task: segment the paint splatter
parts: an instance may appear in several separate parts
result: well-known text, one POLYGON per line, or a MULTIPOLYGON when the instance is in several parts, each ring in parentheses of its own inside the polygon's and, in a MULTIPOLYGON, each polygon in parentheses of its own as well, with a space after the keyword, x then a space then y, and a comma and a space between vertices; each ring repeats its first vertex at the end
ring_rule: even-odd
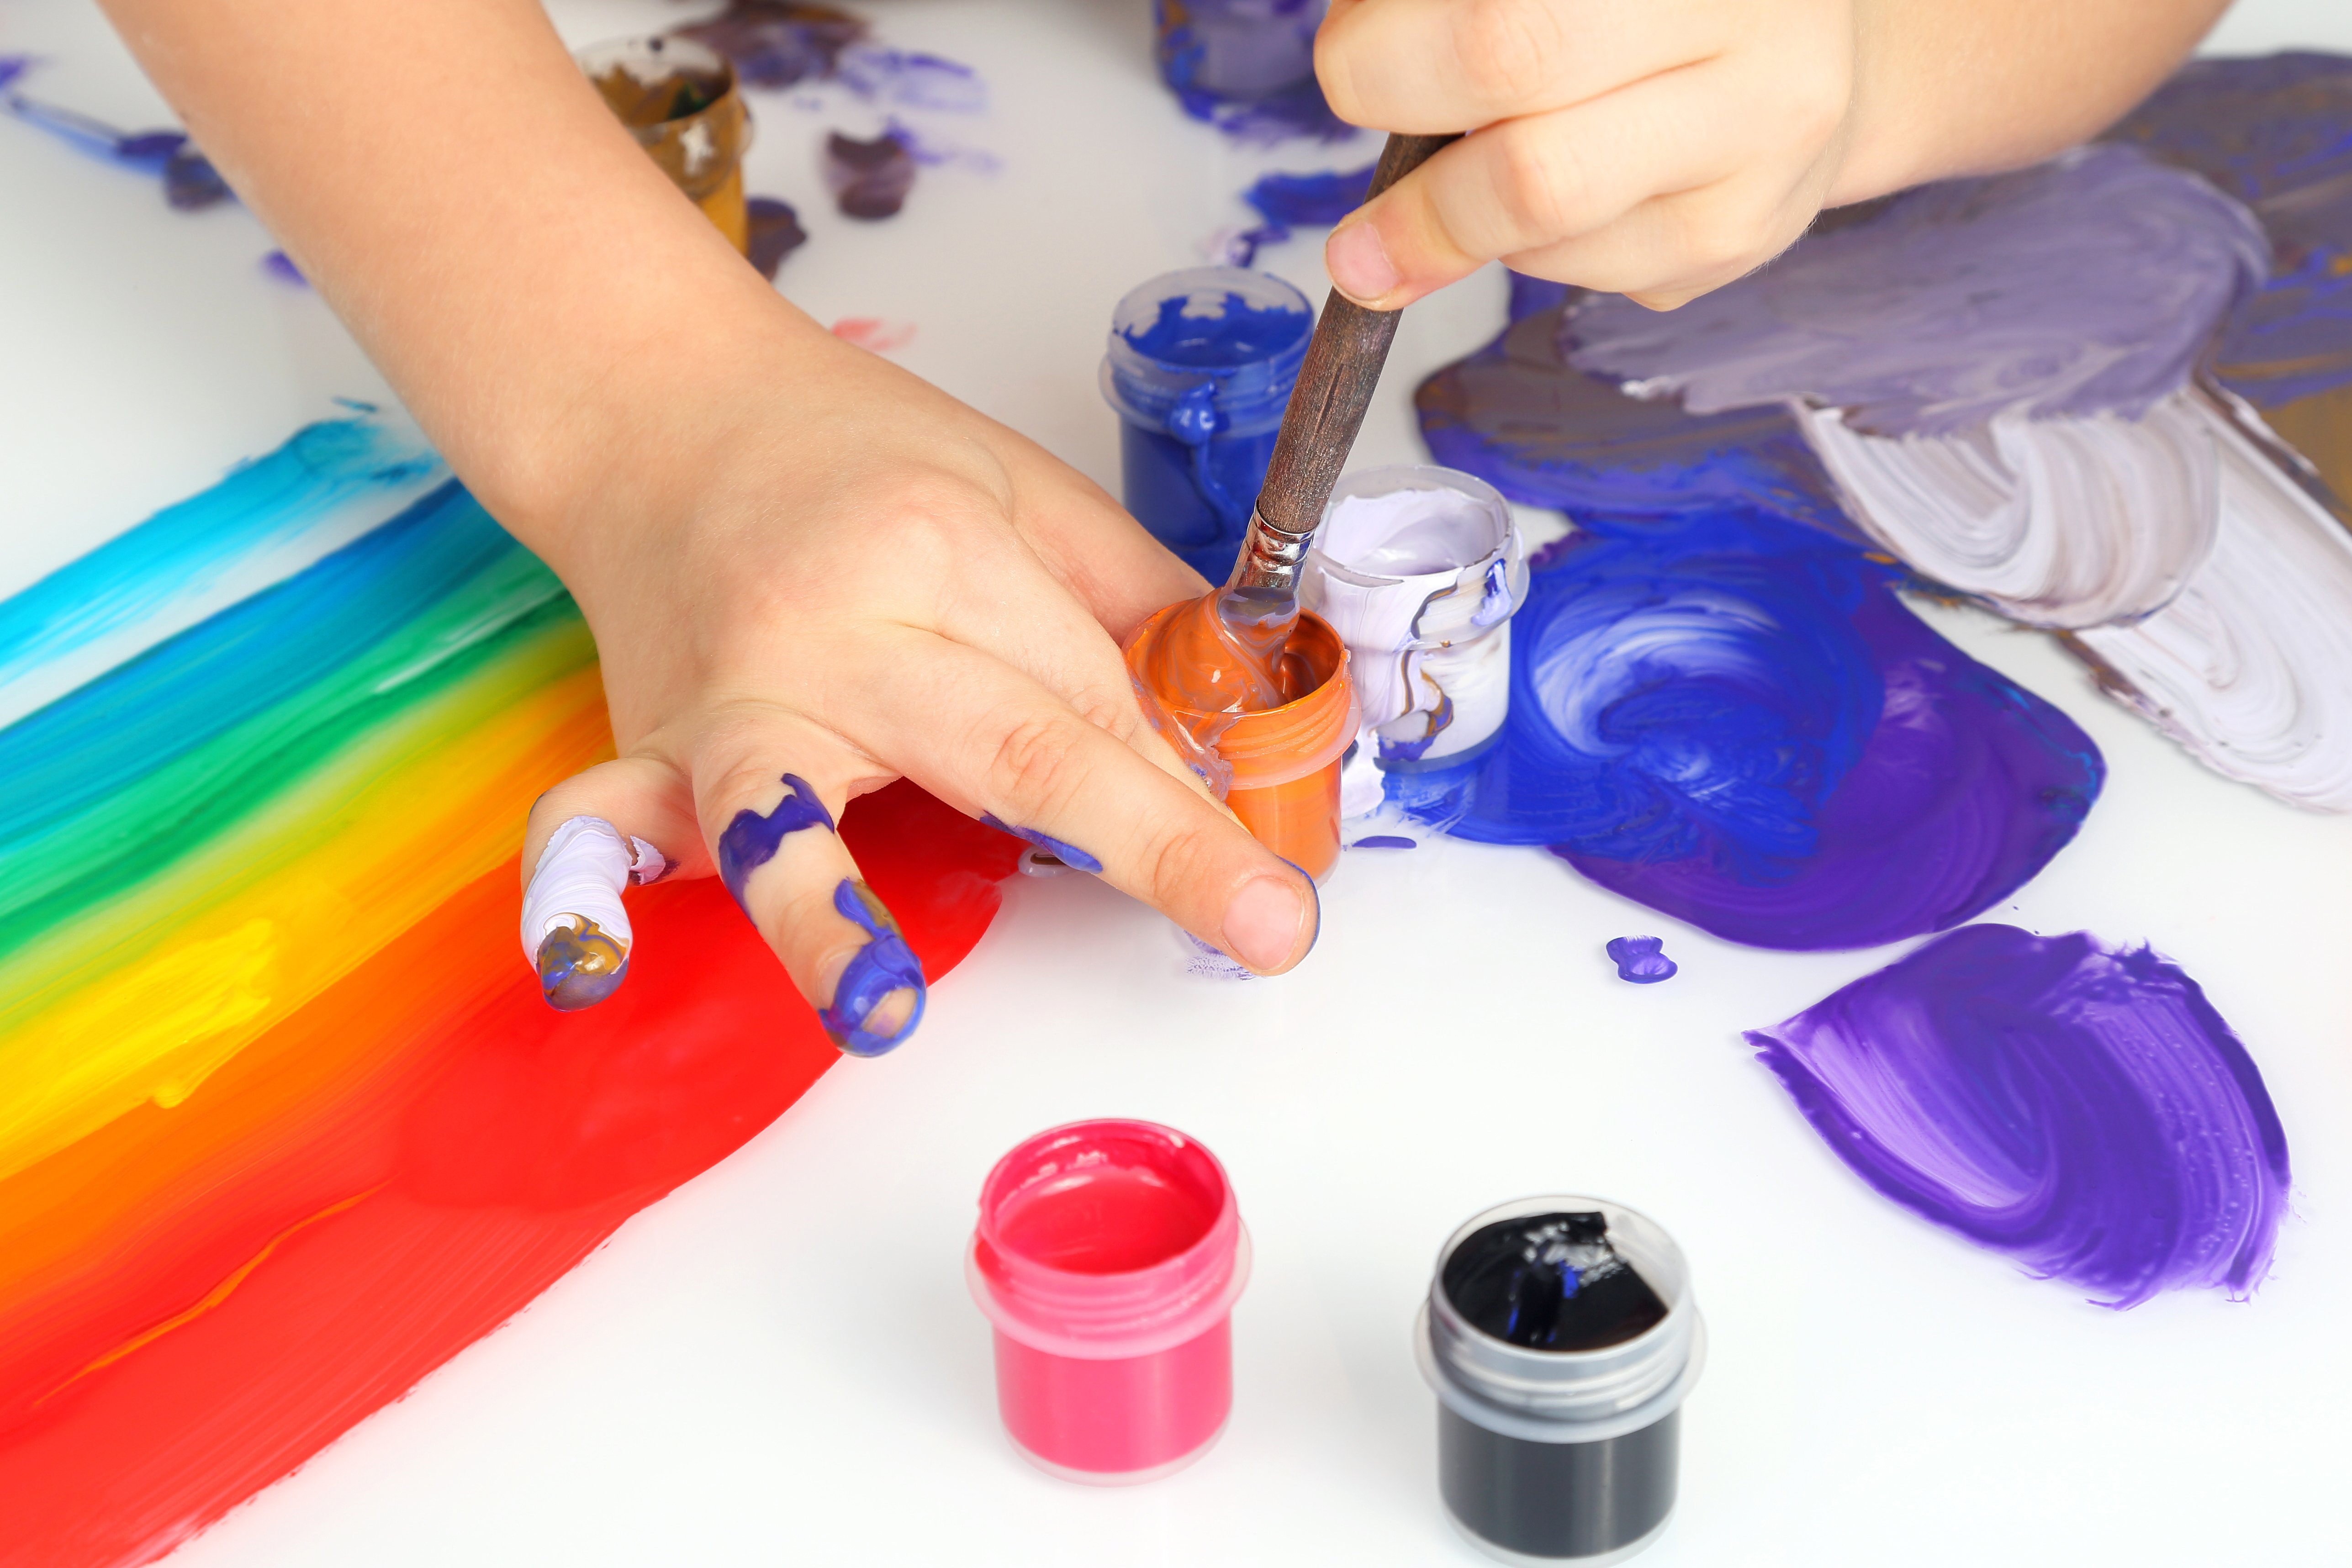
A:
POLYGON ((914 182, 918 167, 901 140, 888 133, 865 141, 833 131, 826 140, 824 170, 825 182, 844 216, 870 221, 891 217, 900 211, 914 182))
POLYGON ((260 264, 261 270, 274 280, 298 287, 308 287, 307 279, 289 256, 281 250, 272 250, 264 256, 260 264))
POLYGON ((1408 836, 1387 834, 1373 834, 1352 841, 1348 847, 1352 848, 1393 849, 1412 849, 1418 847, 1417 841, 1408 836))
POLYGON ((805 243, 809 237, 799 223, 796 212, 790 204, 773 198, 754 196, 746 201, 749 235, 748 257, 762 276, 773 281, 784 258, 805 243))
POLYGON ((870 29, 862 18, 830 6, 783 0, 731 0, 720 16, 672 30, 726 54, 745 86, 778 89, 834 77, 845 51, 867 40, 870 29))
POLYGON ((1103 868, 1097 858, 1068 843, 1036 830, 1009 825, 990 813, 982 812, 979 820, 989 826, 1024 841, 1047 852, 1070 867, 1091 873, 1100 873, 1103 868))
POLYGON ((1286 242, 1297 227, 1332 226, 1362 203, 1375 166, 1370 164, 1360 169, 1307 173, 1271 172, 1262 176, 1242 193, 1242 200, 1259 214, 1259 225, 1233 235, 1222 247, 1223 265, 1250 267, 1262 249, 1286 242))
POLYGON ((913 323, 875 318, 851 317, 837 320, 828 329, 834 336, 876 353, 887 353, 908 346, 914 340, 918 329, 913 323))
POLYGON ((829 1037, 845 1053, 865 1058, 884 1054, 912 1034, 921 1020, 928 997, 921 966, 887 908, 865 883, 846 878, 838 884, 834 902, 836 912, 867 933, 868 942, 855 954, 836 983, 834 1001, 818 1015, 829 1037), (908 991, 912 993, 911 1008, 904 1020, 886 1035, 867 1029, 875 1012, 892 996, 908 991))
MULTIPOLYGON (((11 93, 0 99, 0 108, 83 152, 160 181, 168 204, 176 211, 194 212, 236 200, 233 192, 183 131, 170 130, 126 132, 79 112, 11 93)), ((23 57, 0 58, 0 88, 5 88, 34 63, 23 57)))
POLYGON ((738 811, 719 838, 718 862, 719 875, 740 908, 750 914, 747 896, 749 876, 774 857, 786 835, 815 827, 835 832, 835 821, 811 785, 799 776, 787 773, 780 777, 784 794, 776 806, 764 813, 747 809, 738 811))
MULTIPOLYGON (((12 1556, 58 1565, 142 1562, 203 1529, 518 1312, 638 1210, 742 1145, 840 1055, 714 880, 657 885, 631 898, 639 940, 624 989, 588 1012, 555 1012, 516 959, 515 850, 533 795, 611 752, 591 639, 557 581, 423 455, 357 421, 320 426, 0 606, 5 700, 50 688, 54 668, 101 648, 117 661, 0 727, 0 870, 16 894, 0 917, 0 1508, 12 1556)), ((860 799, 842 819, 841 836, 932 974, 945 973, 986 929, 1020 847, 902 783, 860 799)))
POLYGON ((2265 1277, 2290 1187, 2286 1140, 2253 1060, 2191 978, 2146 947, 2111 949, 2085 933, 2044 939, 2003 925, 1954 931, 1775 1028, 1747 1035, 1836 1155, 1880 1192, 1929 1220, 2115 1307, 2134 1306, 2166 1290, 2214 1287, 2243 1300, 2265 1277))
POLYGON ((1675 962, 1663 954, 1663 939, 1655 936, 1627 936, 1611 939, 1605 946, 1606 954, 1616 967, 1618 977, 1628 982, 1643 985, 1658 983, 1674 977, 1679 970, 1675 962))

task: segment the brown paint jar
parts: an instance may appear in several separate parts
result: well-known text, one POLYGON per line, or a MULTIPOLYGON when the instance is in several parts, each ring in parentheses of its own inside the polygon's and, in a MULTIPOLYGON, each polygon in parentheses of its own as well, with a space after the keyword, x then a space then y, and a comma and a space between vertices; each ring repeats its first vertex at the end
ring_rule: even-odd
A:
MULTIPOLYGON (((1215 750, 1234 773, 1225 803, 1263 844, 1319 883, 1327 878, 1339 858, 1340 762, 1355 737, 1359 713, 1348 669, 1348 651, 1333 628, 1318 616, 1302 611, 1288 641, 1288 653, 1300 661, 1312 685, 1306 695, 1277 708, 1234 716, 1215 740, 1215 750)), ((1130 672, 1142 678, 1140 653, 1162 620, 1190 605, 1179 603, 1157 612, 1130 640, 1125 650, 1130 672)), ((1211 717, 1155 692, 1174 719, 1198 733, 1211 717)))
POLYGON ((581 51, 575 57, 605 102, 664 172, 698 205, 739 251, 750 254, 749 219, 740 161, 751 140, 751 122, 730 63, 717 51, 689 39, 667 36, 613 41, 581 51))

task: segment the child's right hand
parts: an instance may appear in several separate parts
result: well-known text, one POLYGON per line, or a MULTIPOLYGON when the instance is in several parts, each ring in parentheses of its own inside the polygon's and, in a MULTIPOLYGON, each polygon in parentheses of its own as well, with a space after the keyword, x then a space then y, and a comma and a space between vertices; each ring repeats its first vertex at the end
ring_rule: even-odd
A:
MULTIPOLYGON (((1250 838, 1142 719, 1118 645, 1152 611, 1206 588, 1087 480, 1030 443, 879 358, 835 340, 803 319, 798 338, 746 385, 706 384, 691 407, 664 407, 580 494, 593 498, 539 544, 578 598, 597 640, 618 757, 557 786, 534 806, 522 862, 527 873, 557 825, 584 813, 650 842, 689 876, 719 871, 805 997, 825 1009, 876 934, 855 891, 859 871, 831 826, 851 797, 905 775, 956 808, 1059 841, 1099 862, 1101 876, 1263 974, 1287 970, 1315 941, 1318 911, 1311 883, 1250 838)), ((826 1021, 874 1049, 896 1042, 921 1001, 900 966, 826 1021)))

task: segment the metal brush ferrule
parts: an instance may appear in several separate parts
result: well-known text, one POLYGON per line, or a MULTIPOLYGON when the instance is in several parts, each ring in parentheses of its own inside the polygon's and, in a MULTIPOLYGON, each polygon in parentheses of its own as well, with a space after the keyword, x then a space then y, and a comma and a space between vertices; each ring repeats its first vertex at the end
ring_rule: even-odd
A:
POLYGON ((1254 509, 1249 527, 1227 589, 1258 599, 1295 600, 1306 554, 1313 539, 1313 530, 1293 535, 1275 526, 1258 510, 1254 509))

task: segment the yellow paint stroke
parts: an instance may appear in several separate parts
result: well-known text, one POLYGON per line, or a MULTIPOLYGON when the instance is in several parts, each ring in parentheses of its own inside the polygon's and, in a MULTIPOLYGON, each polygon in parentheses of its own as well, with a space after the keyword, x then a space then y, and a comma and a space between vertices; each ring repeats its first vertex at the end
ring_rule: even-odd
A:
MULTIPOLYGON (((28 944, 0 969, 0 1179, 16 1172, 142 1103, 176 1104, 236 1051, 368 959, 462 886, 516 854, 529 802, 543 789, 610 752, 600 687, 585 628, 570 622, 543 632, 397 721, 373 729, 247 821, 139 887, 28 944)), ((430 983, 430 976, 385 976, 386 985, 430 983)))

